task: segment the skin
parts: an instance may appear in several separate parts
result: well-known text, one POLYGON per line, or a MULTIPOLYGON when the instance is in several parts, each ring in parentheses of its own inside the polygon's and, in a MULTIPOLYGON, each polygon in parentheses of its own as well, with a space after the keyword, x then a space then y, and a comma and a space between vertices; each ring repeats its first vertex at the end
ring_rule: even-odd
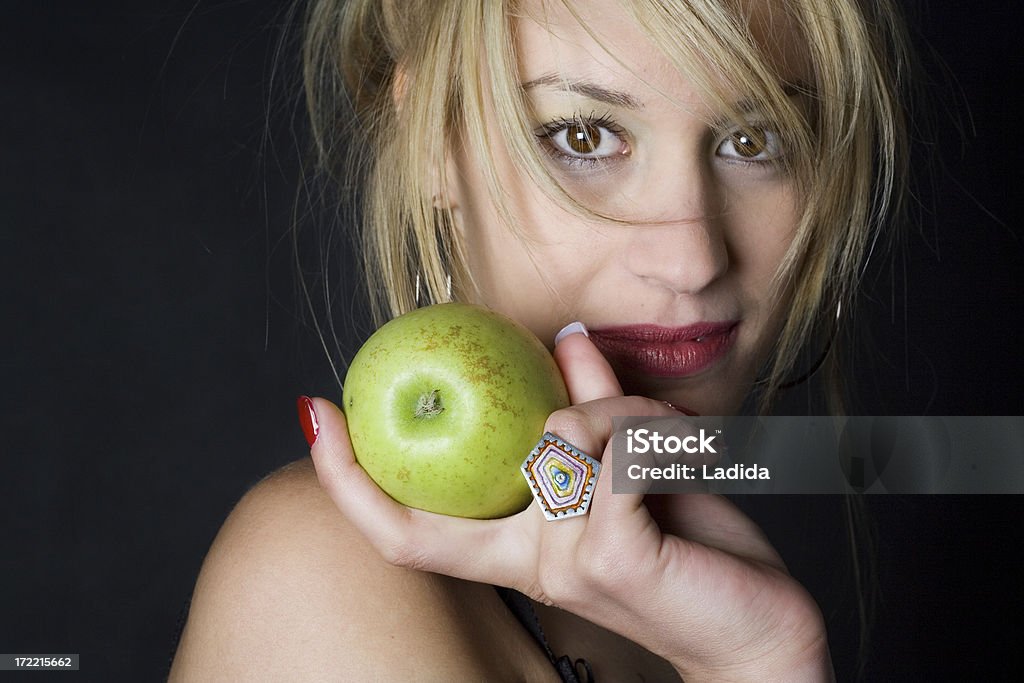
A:
MULTIPOLYGON (((821 612, 753 522, 722 497, 710 495, 644 496, 611 493, 611 477, 599 477, 589 515, 548 523, 536 505, 506 519, 482 521, 444 517, 400 506, 380 490, 355 462, 343 413, 327 400, 314 399, 319 431, 308 460, 273 476, 246 496, 224 526, 204 565, 170 680, 259 678, 461 680, 557 680, 550 664, 498 600, 489 584, 513 587, 534 600, 555 653, 588 658, 600 680, 817 681, 833 679, 821 612)), ((451 157, 448 198, 469 246, 470 266, 480 285, 480 302, 516 318, 546 340, 571 319, 596 327, 644 322, 671 326, 727 319, 740 319, 736 343, 725 357, 697 376, 673 381, 617 375, 586 335, 570 334, 553 349, 573 406, 551 414, 545 427, 609 465, 612 416, 679 417, 665 399, 707 414, 725 414, 739 406, 764 358, 786 302, 767 297, 768 284, 791 239, 799 207, 791 182, 773 167, 737 164, 721 155, 723 135, 707 126, 707 102, 619 15, 613 2, 586 3, 588 25, 637 73, 676 103, 639 83, 569 18, 555 13, 545 28, 524 19, 519 32, 523 81, 534 80, 556 63, 569 75, 629 93, 643 108, 624 112, 546 87, 530 89, 538 121, 607 109, 626 132, 613 164, 583 174, 552 166, 586 202, 647 224, 609 227, 570 216, 518 177, 500 145, 494 150, 524 241, 500 225, 467 142, 451 157), (537 278, 537 264, 558 264, 559 276, 546 285, 537 278)), ((800 62, 780 52, 780 65, 800 62)))
MULTIPOLYGON (((706 415, 732 414, 743 401, 782 321, 784 302, 769 296, 773 276, 794 235, 800 207, 791 179, 772 163, 769 149, 753 164, 739 160, 727 133, 707 125, 719 115, 612 2, 587 3, 585 23, 600 39, 600 45, 562 6, 548 7, 548 25, 524 19, 519 25, 520 82, 529 83, 547 74, 556 63, 564 76, 628 94, 638 108, 613 105, 560 89, 558 82, 527 89, 537 129, 552 120, 590 114, 610 117, 622 131, 619 140, 610 129, 601 130, 601 164, 582 168, 565 159, 551 159, 550 169, 568 190, 589 206, 635 223, 626 226, 606 225, 570 214, 519 174, 502 143, 489 140, 520 234, 502 227, 494 205, 482 184, 477 141, 464 140, 448 170, 449 200, 468 247, 469 263, 483 303, 526 324, 542 339, 550 339, 567 321, 580 320, 591 329, 641 323, 676 327, 703 321, 740 320, 737 339, 727 358, 698 376, 669 380, 619 373, 628 392, 664 399, 706 415), (627 57, 621 65, 612 54, 627 57)), ((809 74, 792 46, 800 41, 779 39, 776 51, 780 69, 788 81, 809 80, 809 74)), ((754 26, 769 21, 766 3, 755 3, 754 26)), ((566 134, 558 133, 548 147, 566 150, 566 134)), ((774 35, 785 38, 793 29, 776 25, 774 35)))

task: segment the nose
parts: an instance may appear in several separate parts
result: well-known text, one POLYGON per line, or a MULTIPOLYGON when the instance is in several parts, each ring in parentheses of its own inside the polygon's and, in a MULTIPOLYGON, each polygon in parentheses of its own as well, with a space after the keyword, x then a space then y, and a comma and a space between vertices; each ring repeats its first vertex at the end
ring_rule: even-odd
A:
POLYGON ((697 294, 723 275, 729 268, 729 255, 723 232, 724 225, 712 185, 701 174, 687 175, 696 180, 680 191, 678 182, 671 190, 663 185, 655 200, 670 218, 631 227, 626 264, 632 273, 654 286, 666 289, 676 294, 697 294))

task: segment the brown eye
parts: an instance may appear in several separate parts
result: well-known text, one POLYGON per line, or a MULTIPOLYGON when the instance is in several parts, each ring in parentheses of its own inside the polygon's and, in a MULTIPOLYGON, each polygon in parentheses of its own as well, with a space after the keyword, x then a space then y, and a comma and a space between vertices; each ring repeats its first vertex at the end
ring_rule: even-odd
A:
POLYGON ((730 139, 735 150, 739 156, 746 158, 751 158, 756 157, 765 151, 767 144, 767 138, 763 130, 756 129, 744 130, 734 132, 730 139))
POLYGON ((576 122, 566 127, 566 141, 570 148, 576 152, 582 154, 590 154, 600 147, 601 135, 599 127, 585 122, 576 122))
POLYGON ((561 163, 576 168, 589 168, 626 159, 630 150, 625 131, 607 115, 596 118, 577 114, 570 119, 564 118, 555 119, 540 127, 535 134, 545 150, 561 163))
POLYGON ((736 161, 755 162, 775 162, 784 154, 778 134, 766 128, 748 128, 735 130, 727 135, 718 146, 716 152, 718 156, 736 161))

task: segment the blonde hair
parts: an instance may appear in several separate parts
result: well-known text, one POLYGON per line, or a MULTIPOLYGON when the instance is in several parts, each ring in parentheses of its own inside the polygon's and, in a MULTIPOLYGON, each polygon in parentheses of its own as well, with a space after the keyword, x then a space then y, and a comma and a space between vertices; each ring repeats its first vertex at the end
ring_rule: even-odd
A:
MULTIPOLYGON (((516 167, 570 211, 600 221, 619 221, 580 204, 553 177, 535 141, 519 79, 514 40, 516 2, 453 0, 313 0, 309 12, 303 58, 307 100, 320 165, 344 183, 361 178, 361 251, 375 318, 379 321, 415 308, 417 281, 433 301, 443 299, 449 290, 471 297, 474 287, 449 210, 435 208, 436 196, 444 194, 446 156, 461 139, 489 139, 496 134, 485 128, 485 110, 495 111, 500 135, 516 167)), ((779 0, 776 11, 784 12, 802 35, 814 77, 806 87, 815 105, 809 117, 794 105, 772 59, 757 42, 741 0, 637 0, 629 5, 634 19, 655 44, 713 102, 742 122, 744 113, 733 111, 726 92, 750 94, 755 109, 783 131, 788 167, 804 207, 795 236, 776 277, 777 292, 788 292, 789 310, 764 379, 766 406, 822 320, 849 303, 868 255, 901 205, 907 166, 906 128, 902 106, 907 48, 899 15, 890 0, 779 0)), ((512 230, 516 226, 503 198, 496 163, 487 144, 473 150, 500 215, 512 230)), ((579 17, 573 0, 549 0, 563 5, 579 17)))

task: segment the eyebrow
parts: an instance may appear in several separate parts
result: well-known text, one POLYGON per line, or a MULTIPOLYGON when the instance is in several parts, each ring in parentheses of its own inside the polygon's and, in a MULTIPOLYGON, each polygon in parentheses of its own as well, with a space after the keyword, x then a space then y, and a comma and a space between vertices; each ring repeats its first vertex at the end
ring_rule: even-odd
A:
MULTIPOLYGON (((538 87, 551 87, 557 90, 581 94, 590 99, 632 110, 643 109, 643 105, 629 94, 625 92, 607 88, 591 81, 565 78, 555 73, 550 72, 522 84, 521 88, 525 91, 538 87)), ((813 96, 813 89, 806 81, 798 80, 783 82, 783 92, 787 97, 806 96, 813 96)), ((745 99, 736 103, 736 109, 741 112, 749 112, 757 109, 750 100, 745 99)))
POLYGON ((557 90, 581 94, 589 99, 632 110, 642 109, 643 105, 627 93, 610 89, 590 81, 565 78, 555 73, 546 73, 537 78, 522 84, 521 88, 525 91, 538 87, 552 87, 557 90))
MULTIPOLYGON (((814 90, 810 84, 802 80, 786 81, 781 84, 782 90, 785 96, 790 98, 802 96, 814 97, 814 90)), ((737 111, 745 113, 749 113, 757 110, 757 107, 753 101, 748 99, 742 99, 734 105, 737 111)))

